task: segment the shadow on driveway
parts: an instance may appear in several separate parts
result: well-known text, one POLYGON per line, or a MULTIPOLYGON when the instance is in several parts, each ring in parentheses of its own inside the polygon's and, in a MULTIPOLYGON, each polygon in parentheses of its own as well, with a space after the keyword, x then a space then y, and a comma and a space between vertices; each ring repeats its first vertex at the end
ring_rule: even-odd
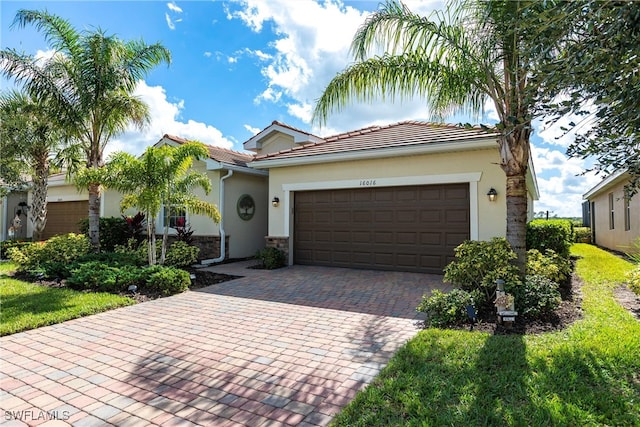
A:
POLYGON ((393 272, 296 265, 276 270, 254 270, 245 268, 251 264, 245 263, 224 264, 207 269, 218 273, 238 275, 245 277, 196 290, 199 292, 300 305, 385 316, 422 320, 423 315, 414 311, 424 294, 428 294, 434 289, 446 291, 451 289, 450 285, 444 284, 440 275, 401 272, 393 272))

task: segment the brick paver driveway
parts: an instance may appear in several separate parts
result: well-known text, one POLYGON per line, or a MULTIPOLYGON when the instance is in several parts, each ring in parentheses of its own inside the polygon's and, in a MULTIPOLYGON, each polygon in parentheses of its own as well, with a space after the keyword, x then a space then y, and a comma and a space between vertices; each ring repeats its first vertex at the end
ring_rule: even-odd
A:
POLYGON ((324 425, 361 389, 372 380, 397 349, 417 332, 415 308, 422 294, 435 287, 442 287, 440 276, 298 266, 274 271, 248 270, 240 263, 214 267, 219 271, 245 275, 245 277, 194 291, 1 338, 0 375, 2 422, 8 425, 72 425, 76 426, 129 425, 248 425, 324 425), (53 417, 65 422, 50 424, 53 417))

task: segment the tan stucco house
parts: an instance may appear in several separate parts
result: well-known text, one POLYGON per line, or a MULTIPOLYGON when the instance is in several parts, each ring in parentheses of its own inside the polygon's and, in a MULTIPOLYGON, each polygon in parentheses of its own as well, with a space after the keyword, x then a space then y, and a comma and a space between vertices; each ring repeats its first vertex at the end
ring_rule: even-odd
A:
POLYGON ((600 246, 627 253, 636 239, 640 238, 640 195, 636 194, 630 199, 625 196, 624 186, 629 184, 629 173, 623 170, 609 175, 582 196, 587 202, 586 214, 592 233, 592 242, 600 246))
MULTIPOLYGON (((280 248, 287 253, 289 263, 358 268, 439 273, 452 260, 454 248, 466 239, 485 240, 506 234, 505 175, 499 165, 500 159, 496 135, 479 129, 411 121, 366 128, 324 138, 276 121, 244 143, 245 153, 209 146, 209 158, 195 163, 194 168, 207 174, 215 191, 200 197, 219 206, 224 221, 217 225, 206 217, 188 216, 182 212, 171 212, 169 221, 176 221, 181 215, 193 229, 204 258, 211 262, 253 256, 258 249, 268 246, 280 248)), ((62 181, 49 188, 51 223, 75 210, 86 216, 87 194, 62 181)), ((102 197, 101 215, 118 217, 121 194, 107 190, 102 197)), ((527 178, 530 219, 538 192, 534 169, 531 163, 527 178)), ((166 135, 156 144, 178 145, 187 141, 176 136, 166 135)), ((161 232, 163 224, 160 219, 157 232, 161 232)))
MULTIPOLYGON (((359 268, 441 273, 444 266, 452 260, 454 248, 466 239, 486 240, 496 236, 504 236, 506 229, 505 175, 501 168, 496 134, 489 134, 482 130, 419 122, 405 122, 384 126, 374 126, 326 138, 321 138, 278 122, 272 124, 244 143, 244 148, 256 152, 256 157, 248 165, 255 169, 269 171, 269 222, 267 244, 287 251, 289 263, 359 268), (498 194, 492 201, 487 195, 492 189, 498 194)), ((530 217, 539 194, 532 164, 527 179, 530 217)))

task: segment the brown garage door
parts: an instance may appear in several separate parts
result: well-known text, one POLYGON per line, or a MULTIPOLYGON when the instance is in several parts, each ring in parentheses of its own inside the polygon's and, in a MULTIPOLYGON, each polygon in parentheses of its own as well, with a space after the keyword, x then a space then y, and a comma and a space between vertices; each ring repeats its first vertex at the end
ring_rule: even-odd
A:
POLYGON ((72 201, 70 202, 51 202, 47 203, 47 221, 43 235, 43 239, 47 239, 53 236, 68 233, 79 233, 80 229, 78 223, 83 219, 88 218, 88 201, 72 201))
POLYGON ((411 271, 442 274, 442 270, 453 258, 453 249, 469 236, 469 184, 449 184, 418 186, 348 189, 296 192, 294 204, 294 263, 304 264, 402 271, 411 271))

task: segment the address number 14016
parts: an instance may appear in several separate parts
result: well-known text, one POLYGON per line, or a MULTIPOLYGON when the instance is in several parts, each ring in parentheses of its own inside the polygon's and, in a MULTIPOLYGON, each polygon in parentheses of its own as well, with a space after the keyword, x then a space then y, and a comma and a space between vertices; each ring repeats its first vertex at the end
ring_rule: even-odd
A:
POLYGON ((368 180, 360 180, 360 186, 375 186, 376 184, 376 180, 374 179, 370 179, 368 180))

